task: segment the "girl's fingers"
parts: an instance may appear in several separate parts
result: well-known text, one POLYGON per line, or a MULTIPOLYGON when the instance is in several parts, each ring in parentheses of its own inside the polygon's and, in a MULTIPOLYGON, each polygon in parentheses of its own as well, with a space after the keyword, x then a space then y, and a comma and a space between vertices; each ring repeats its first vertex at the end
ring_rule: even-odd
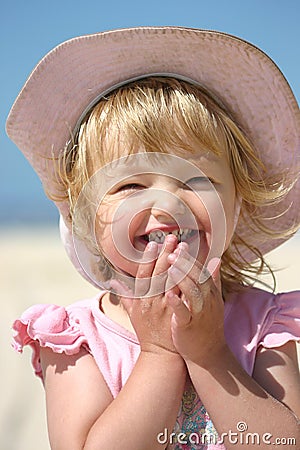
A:
POLYGON ((187 306, 182 300, 179 296, 172 291, 168 291, 166 294, 166 298, 169 306, 173 309, 173 318, 172 318, 177 326, 183 327, 188 325, 191 321, 192 317, 191 313, 187 307, 187 306))
POLYGON ((133 292, 125 283, 120 280, 115 279, 111 279, 109 282, 110 287, 111 287, 116 294, 121 297, 131 297, 133 296, 133 292))
POLYGON ((183 252, 184 252, 188 253, 189 247, 189 245, 185 242, 180 242, 177 246, 173 253, 177 255, 178 255, 183 252))
POLYGON ((147 295, 149 296, 164 293, 167 276, 167 269, 171 266, 168 260, 168 256, 175 250, 177 243, 177 238, 173 235, 166 236, 162 252, 158 257, 158 244, 155 242, 148 243, 144 255, 144 257, 140 264, 136 275, 135 286, 135 297, 141 297, 147 295))
POLYGON ((183 272, 178 268, 173 266, 169 271, 170 276, 176 283, 180 290, 189 300, 189 305, 191 309, 192 313, 198 313, 202 310, 203 306, 203 285, 198 284, 192 279, 188 275, 184 276, 183 272))
POLYGON ((214 258, 212 258, 207 265, 207 269, 211 275, 212 278, 215 283, 217 283, 220 268, 221 264, 221 259, 216 257, 214 258))
MULTIPOLYGON (((163 249, 157 260, 152 274, 150 288, 147 295, 154 296, 163 294, 166 290, 166 286, 168 282, 168 270, 170 266, 170 262, 168 260, 169 255, 174 251, 177 245, 178 241, 176 236, 171 234, 166 236, 163 249)), ((171 288, 172 286, 167 285, 171 288)))
POLYGON ((199 313, 202 309, 204 300, 211 290, 216 287, 216 282, 218 275, 218 271, 220 266, 220 262, 219 258, 214 258, 206 269, 202 266, 185 252, 183 250, 181 253, 174 255, 170 255, 169 260, 173 265, 170 268, 168 272, 170 277, 177 285, 181 291, 189 300, 190 306, 193 313, 199 313), (213 271, 213 274, 209 271, 213 271))
POLYGON ((159 275, 166 272, 170 265, 168 258, 171 253, 173 253, 176 248, 178 241, 176 236, 172 234, 165 236, 164 246, 161 254, 160 254, 155 266, 153 273, 153 276, 159 275))
MULTIPOLYGON (((181 273, 181 277, 187 276, 197 284, 204 284, 213 281, 215 285, 218 278, 221 261, 220 258, 212 258, 209 262, 206 267, 202 265, 194 258, 182 247, 175 250, 168 258, 169 262, 171 263, 173 268, 178 268, 181 273)), ((179 272, 177 275, 179 276, 179 272)))
POLYGON ((179 295, 180 293, 179 287, 175 284, 173 279, 171 279, 168 275, 165 282, 165 292, 172 290, 175 294, 179 295))
POLYGON ((158 244, 155 242, 149 242, 146 247, 142 260, 138 268, 135 281, 135 297, 141 297, 145 295, 149 291, 151 282, 151 278, 153 273, 154 268, 156 264, 158 253, 158 244))

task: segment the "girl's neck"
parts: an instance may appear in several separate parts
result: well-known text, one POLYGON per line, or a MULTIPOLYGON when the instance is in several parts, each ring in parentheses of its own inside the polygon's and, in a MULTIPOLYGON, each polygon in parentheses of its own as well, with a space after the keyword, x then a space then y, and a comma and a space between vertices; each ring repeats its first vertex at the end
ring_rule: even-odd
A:
POLYGON ((120 301, 117 296, 108 292, 103 295, 100 301, 100 305, 99 306, 101 310, 106 316, 129 331, 135 333, 134 329, 131 323, 127 313, 125 309, 120 301))

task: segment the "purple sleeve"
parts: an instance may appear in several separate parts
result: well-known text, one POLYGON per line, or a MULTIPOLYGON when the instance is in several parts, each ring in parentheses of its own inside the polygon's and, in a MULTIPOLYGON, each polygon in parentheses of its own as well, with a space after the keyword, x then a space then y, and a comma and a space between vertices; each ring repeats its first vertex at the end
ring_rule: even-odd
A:
POLYGON ((276 295, 275 300, 276 308, 272 311, 273 315, 269 328, 265 329, 260 337, 259 344, 267 348, 279 347, 290 341, 300 341, 300 291, 290 292, 276 295))

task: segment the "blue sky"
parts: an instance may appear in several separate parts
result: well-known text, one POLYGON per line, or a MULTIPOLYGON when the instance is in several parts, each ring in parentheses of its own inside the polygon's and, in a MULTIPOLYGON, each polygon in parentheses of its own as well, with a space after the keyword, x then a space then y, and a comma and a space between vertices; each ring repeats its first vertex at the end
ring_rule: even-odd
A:
POLYGON ((72 0, 31 1, 15 0, 1 5, 0 43, 2 60, 0 73, 1 87, 0 118, 1 122, 0 137, 1 164, 0 169, 0 223, 24 223, 31 219, 35 221, 53 223, 57 222, 57 215, 55 209, 45 197, 38 179, 23 156, 9 140, 4 131, 6 117, 15 98, 33 67, 48 51, 61 42, 74 36, 121 27, 152 25, 177 25, 218 30, 237 35, 253 43, 270 55, 282 70, 293 89, 298 101, 300 97, 299 19, 300 5, 299 0, 214 0, 187 0, 183 1, 171 0, 152 0, 148 2, 136 1, 103 0, 70 1, 72 0))

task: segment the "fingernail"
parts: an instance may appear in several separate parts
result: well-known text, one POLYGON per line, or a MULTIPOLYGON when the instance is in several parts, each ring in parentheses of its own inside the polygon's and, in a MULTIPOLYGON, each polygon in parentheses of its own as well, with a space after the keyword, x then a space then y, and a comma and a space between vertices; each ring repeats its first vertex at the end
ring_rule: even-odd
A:
POLYGON ((182 251, 188 251, 189 247, 189 245, 185 242, 180 242, 178 245, 178 249, 180 249, 182 251))
POLYGON ((168 255, 168 260, 170 263, 174 263, 177 259, 177 255, 173 253, 172 253, 168 255))
POLYGON ((179 254, 184 252, 188 252, 189 247, 188 244, 181 242, 183 243, 179 243, 174 251, 175 254, 179 255, 179 254))
POLYGON ((172 234, 168 234, 167 236, 166 234, 165 241, 163 242, 168 243, 175 243, 176 240, 177 242, 177 238, 176 236, 172 234))
POLYGON ((154 241, 149 242, 146 246, 145 251, 148 251, 146 252, 157 250, 158 246, 158 244, 154 241))

